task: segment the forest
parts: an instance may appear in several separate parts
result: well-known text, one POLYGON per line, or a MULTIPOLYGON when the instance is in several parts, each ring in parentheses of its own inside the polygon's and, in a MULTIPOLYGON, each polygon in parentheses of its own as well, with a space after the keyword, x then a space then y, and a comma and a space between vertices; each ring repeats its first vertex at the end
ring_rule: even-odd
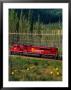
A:
MULTIPOLYGON (((62 10, 60 9, 9 9, 9 24, 10 32, 13 32, 14 29, 15 32, 15 29, 18 30, 19 30, 21 27, 23 31, 23 27, 26 29, 30 26, 29 25, 33 28, 31 29, 36 29, 36 25, 38 28, 37 24, 40 23, 44 28, 44 25, 48 25, 49 27, 49 24, 56 24, 56 23, 61 25, 60 26, 60 27, 59 26, 60 25, 55 25, 58 26, 55 28, 59 28, 61 28, 62 18, 62 10), (28 23, 28 27, 27 26, 28 23), (11 28, 15 28, 13 29, 11 28), (14 26, 11 26, 12 25, 14 26)), ((51 27, 53 27, 52 25, 51 27)))
POLYGON ((59 48, 60 51, 62 47, 62 9, 9 9, 9 44, 12 45, 14 43, 18 44, 16 43, 24 44, 35 45, 48 46, 46 45, 50 46, 54 46, 59 48))

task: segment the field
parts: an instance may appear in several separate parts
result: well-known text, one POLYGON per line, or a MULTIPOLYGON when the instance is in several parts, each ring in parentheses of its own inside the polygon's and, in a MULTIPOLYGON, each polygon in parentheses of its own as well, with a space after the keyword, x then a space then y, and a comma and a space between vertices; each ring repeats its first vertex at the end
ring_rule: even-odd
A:
POLYGON ((38 59, 33 57, 33 58, 21 56, 16 56, 12 55, 14 56, 9 56, 9 80, 12 81, 61 81, 62 79, 62 61, 58 60, 53 60, 45 59, 47 60, 42 59, 38 59))

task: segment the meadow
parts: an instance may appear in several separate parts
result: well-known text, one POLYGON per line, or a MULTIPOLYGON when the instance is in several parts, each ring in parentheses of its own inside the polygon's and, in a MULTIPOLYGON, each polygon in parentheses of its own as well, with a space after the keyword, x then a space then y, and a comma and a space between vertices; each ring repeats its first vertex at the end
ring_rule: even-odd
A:
POLYGON ((43 60, 39 59, 33 58, 28 57, 30 58, 27 58, 23 56, 16 56, 12 55, 14 56, 9 56, 9 80, 12 81, 61 81, 62 79, 62 61, 55 60, 51 60, 47 59, 48 60, 41 59, 43 60))

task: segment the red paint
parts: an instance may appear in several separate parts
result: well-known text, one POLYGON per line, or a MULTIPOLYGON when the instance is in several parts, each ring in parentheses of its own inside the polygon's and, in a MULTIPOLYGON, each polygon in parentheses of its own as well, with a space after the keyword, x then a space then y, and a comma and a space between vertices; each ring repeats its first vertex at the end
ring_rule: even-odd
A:
POLYGON ((19 53, 30 53, 44 55, 49 55, 56 56, 58 53, 58 49, 54 47, 51 47, 39 46, 25 45, 23 45, 13 44, 10 49, 10 52, 19 53))

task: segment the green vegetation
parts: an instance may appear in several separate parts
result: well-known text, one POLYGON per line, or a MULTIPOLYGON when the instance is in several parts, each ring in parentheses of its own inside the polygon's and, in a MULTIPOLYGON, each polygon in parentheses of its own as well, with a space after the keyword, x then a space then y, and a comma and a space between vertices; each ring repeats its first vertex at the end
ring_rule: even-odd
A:
POLYGON ((9 12, 9 34, 10 32, 9 37, 9 43, 10 45, 14 43, 26 44, 33 45, 46 46, 57 47, 59 50, 60 55, 62 52, 62 20, 61 22, 62 17, 62 13, 61 9, 55 10, 51 10, 47 9, 49 10, 37 9, 39 10, 27 9, 28 10, 24 9, 17 10, 15 9, 10 9, 9 12))
MULTIPOLYGON (((59 54, 62 55, 62 10, 60 9, 42 9, 32 10, 34 9, 9 9, 9 48, 12 44, 16 43, 17 45, 17 43, 29 45, 44 46, 53 47, 57 47, 59 51, 59 54)), ((36 58, 28 58, 16 56, 10 56, 9 59, 9 80, 12 81, 61 81, 62 79, 62 62, 60 61, 49 61, 48 59, 46 60, 36 60, 36 58)))
POLYGON ((61 81, 62 79, 62 61, 55 61, 57 60, 51 61, 53 60, 49 61, 48 59, 46 60, 38 60, 35 58, 30 59, 32 58, 28 58, 20 56, 10 56, 9 59, 9 80, 12 81, 61 81))

